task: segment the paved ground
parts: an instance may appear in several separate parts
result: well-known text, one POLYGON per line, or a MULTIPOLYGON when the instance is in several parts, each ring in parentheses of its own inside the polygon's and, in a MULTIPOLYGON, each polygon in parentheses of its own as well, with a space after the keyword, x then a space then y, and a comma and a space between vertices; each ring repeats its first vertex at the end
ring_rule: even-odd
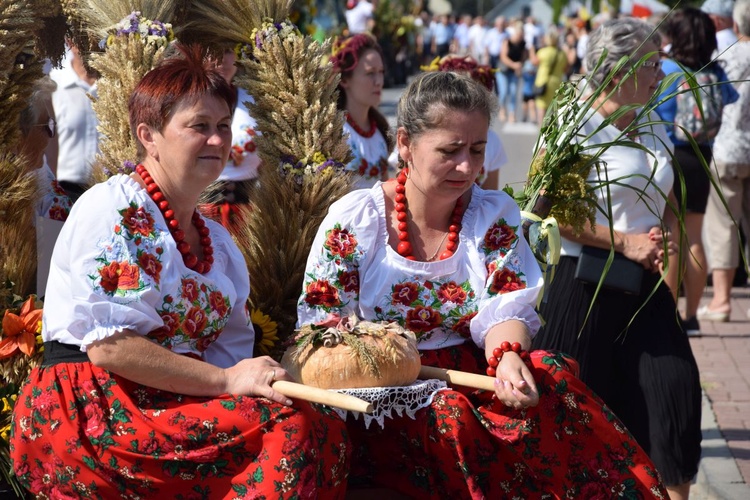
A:
MULTIPOLYGON (((700 370, 704 396, 703 436, 701 469, 696 484, 696 498, 710 498, 738 500, 750 498, 750 397, 750 320, 747 313, 750 308, 750 288, 734 288, 732 295, 732 314, 728 323, 701 322, 702 337, 690 339, 691 345, 700 370)), ((706 292, 704 302, 708 301, 711 295, 710 287, 706 292)))
MULTIPOLYGON (((746 314, 750 308, 750 288, 735 288, 733 292, 731 321, 726 323, 701 323, 703 337, 691 338, 691 344, 700 370, 704 396, 702 428, 703 432, 702 455, 699 473, 691 493, 691 500, 750 500, 750 400, 750 320, 746 314)), ((500 187, 509 184, 515 188, 521 186, 526 176, 533 148, 538 132, 538 127, 527 123, 504 124, 495 122, 493 127, 503 141, 509 160, 500 172, 500 187)), ((385 89, 381 109, 394 126, 396 104, 402 89, 385 89)), ((711 290, 707 288, 705 302, 711 295, 711 290)))

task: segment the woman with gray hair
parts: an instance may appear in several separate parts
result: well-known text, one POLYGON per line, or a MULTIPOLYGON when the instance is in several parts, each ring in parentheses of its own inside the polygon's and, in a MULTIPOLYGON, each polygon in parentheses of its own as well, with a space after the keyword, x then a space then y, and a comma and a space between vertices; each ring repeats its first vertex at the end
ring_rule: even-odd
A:
POLYGON ((671 194, 674 178, 670 162, 670 140, 655 114, 638 112, 652 98, 661 79, 660 41, 652 26, 633 18, 608 21, 590 35, 586 60, 589 73, 582 84, 593 88, 605 86, 602 93, 596 94, 577 135, 579 144, 591 148, 590 155, 600 154, 601 168, 592 170, 587 180, 591 186, 608 186, 595 190, 599 207, 594 227, 587 225, 581 234, 575 234, 570 226, 562 226, 562 258, 540 313, 547 322, 533 342, 535 348, 558 349, 571 355, 580 362, 582 377, 621 419, 651 457, 669 490, 670 498, 687 498, 691 479, 697 472, 700 453, 700 433, 701 393, 697 366, 686 335, 679 324, 675 302, 667 286, 660 281, 663 262, 677 250, 667 223, 676 217, 666 208, 667 193, 671 194), (611 248, 617 253, 602 288, 596 293, 601 274, 586 276, 598 259, 606 259, 611 248), (623 56, 630 59, 623 65, 617 66, 623 56))
POLYGON ((65 221, 73 203, 58 182, 46 161, 45 154, 48 144, 56 137, 56 124, 52 100, 52 93, 56 90, 57 84, 46 75, 34 82, 31 95, 26 108, 20 112, 19 127, 21 136, 17 149, 17 155, 24 157, 27 171, 37 176, 40 189, 40 195, 37 205, 37 215, 55 220, 65 221))

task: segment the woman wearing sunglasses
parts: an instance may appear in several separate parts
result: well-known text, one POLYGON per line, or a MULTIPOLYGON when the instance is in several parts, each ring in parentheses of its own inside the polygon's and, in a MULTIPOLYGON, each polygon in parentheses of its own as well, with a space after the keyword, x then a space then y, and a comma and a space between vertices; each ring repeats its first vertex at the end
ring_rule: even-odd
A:
POLYGON ((18 155, 24 158, 27 171, 32 172, 37 176, 40 187, 40 196, 37 206, 37 215, 51 219, 65 221, 73 203, 56 180, 54 174, 46 162, 45 151, 50 143, 56 136, 56 124, 52 100, 52 94, 56 88, 56 83, 46 75, 35 82, 26 108, 21 112, 19 125, 21 133, 21 137, 18 148, 18 155))

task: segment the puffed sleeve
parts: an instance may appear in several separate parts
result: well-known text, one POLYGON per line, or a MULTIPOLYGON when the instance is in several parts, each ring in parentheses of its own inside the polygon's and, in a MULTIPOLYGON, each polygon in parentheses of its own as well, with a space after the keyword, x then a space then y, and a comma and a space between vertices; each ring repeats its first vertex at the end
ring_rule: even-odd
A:
POLYGON ((170 264, 167 258, 166 227, 157 227, 156 219, 161 220, 157 208, 135 182, 121 175, 93 187, 82 196, 74 206, 58 238, 53 253, 46 292, 43 323, 45 339, 80 345, 83 352, 91 342, 103 339, 123 329, 128 329, 144 335, 164 324, 156 311, 161 277, 170 264))
POLYGON ((478 312, 471 322, 471 330, 472 338, 478 346, 484 348, 486 335, 493 326, 508 320, 514 319, 524 322, 532 338, 536 334, 540 326, 540 321, 535 308, 543 283, 542 273, 522 233, 520 213, 518 206, 507 194, 501 191, 486 191, 475 189, 475 193, 482 196, 481 203, 476 204, 478 212, 473 220, 474 250, 478 253, 477 260, 483 262, 485 281, 480 293, 478 312))
POLYGON ((219 338, 209 346, 203 355, 204 360, 214 365, 224 368, 232 366, 243 359, 252 357, 253 353, 255 334, 250 319, 247 307, 247 301, 250 290, 249 274, 245 260, 241 252, 226 229, 214 221, 206 220, 206 224, 210 226, 216 257, 214 265, 214 269, 230 279, 236 294, 228 320, 219 338))
POLYGON ((382 189, 378 183, 373 188, 354 191, 331 205, 328 213, 319 227, 307 260, 302 293, 298 303, 298 326, 323 320, 330 314, 346 315, 354 313, 361 317, 359 305, 359 294, 360 274, 366 267, 373 254, 378 234, 384 231, 371 190, 382 189))

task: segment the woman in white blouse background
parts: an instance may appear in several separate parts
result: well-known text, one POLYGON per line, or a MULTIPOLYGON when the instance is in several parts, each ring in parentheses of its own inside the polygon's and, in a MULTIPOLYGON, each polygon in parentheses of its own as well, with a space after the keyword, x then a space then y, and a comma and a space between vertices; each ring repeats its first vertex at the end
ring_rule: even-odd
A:
POLYGON ((348 136, 348 141, 352 154, 352 159, 346 168, 355 174, 355 188, 372 187, 376 182, 388 179, 388 157, 393 145, 387 119, 377 110, 381 102, 384 82, 384 60, 381 48, 370 34, 357 34, 337 41, 333 44, 331 60, 334 70, 339 73, 341 78, 338 87, 339 93, 337 105, 339 109, 345 111, 346 119, 344 126, 344 134, 348 136))

